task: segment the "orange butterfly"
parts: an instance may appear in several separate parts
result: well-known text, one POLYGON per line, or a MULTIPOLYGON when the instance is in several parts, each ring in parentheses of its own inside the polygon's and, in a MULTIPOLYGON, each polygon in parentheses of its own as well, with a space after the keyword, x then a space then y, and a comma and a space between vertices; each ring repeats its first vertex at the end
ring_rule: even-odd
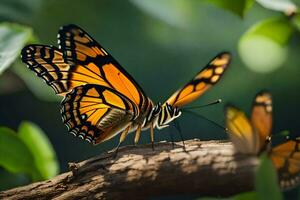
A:
POLYGON ((76 25, 67 25, 60 29, 58 35, 58 40, 59 48, 43 45, 29 45, 23 48, 22 53, 22 61, 27 64, 29 69, 33 71, 54 89, 55 93, 64 97, 62 102, 61 112, 63 121, 68 128, 69 132, 94 144, 98 144, 111 138, 120 133, 121 135, 119 144, 123 141, 129 132, 136 131, 135 140, 136 144, 139 139, 141 130, 150 128, 151 138, 152 145, 154 138, 153 129, 166 127, 168 123, 180 116, 181 112, 179 108, 189 103, 197 98, 213 85, 217 83, 225 71, 230 62, 231 55, 225 52, 219 54, 202 70, 189 82, 183 87, 174 93, 165 103, 154 105, 151 100, 137 83, 105 49, 99 44, 87 33, 76 25))
POLYGON ((253 100, 251 119, 248 119, 244 112, 233 106, 227 106, 225 111, 226 119, 226 125, 228 128, 230 138, 237 152, 245 154, 260 155, 262 152, 267 151, 277 170, 282 188, 290 188, 300 183, 300 137, 298 138, 289 140, 284 143, 271 148, 272 113, 272 98, 270 93, 265 91, 260 91, 253 100))

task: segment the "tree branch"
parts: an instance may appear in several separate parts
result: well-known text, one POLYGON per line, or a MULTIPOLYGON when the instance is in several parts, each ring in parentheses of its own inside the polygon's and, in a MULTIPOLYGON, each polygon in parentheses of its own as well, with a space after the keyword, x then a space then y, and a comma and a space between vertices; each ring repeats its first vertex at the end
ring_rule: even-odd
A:
POLYGON ((210 196, 227 196, 238 193, 252 190, 255 169, 258 164, 258 160, 254 157, 239 155, 235 155, 231 143, 222 141, 209 141, 189 140, 185 141, 186 151, 184 151, 180 143, 175 143, 174 150, 171 143, 163 142, 156 144, 155 151, 152 151, 151 145, 137 146, 139 147, 127 146, 120 149, 117 157, 113 158, 110 154, 105 153, 100 156, 78 163, 71 163, 70 166, 71 171, 60 175, 50 180, 31 184, 6 191, 0 192, 0 199, 93 199, 147 199, 151 197, 167 195, 187 195, 210 196))

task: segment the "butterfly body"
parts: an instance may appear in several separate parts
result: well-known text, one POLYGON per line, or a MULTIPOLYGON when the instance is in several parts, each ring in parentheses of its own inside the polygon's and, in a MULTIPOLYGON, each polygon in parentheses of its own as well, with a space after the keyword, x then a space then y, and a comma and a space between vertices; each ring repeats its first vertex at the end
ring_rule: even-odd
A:
POLYGON ((160 129, 166 127, 172 121, 181 115, 180 108, 185 105, 193 101, 218 82, 230 63, 231 57, 229 53, 225 52, 220 53, 214 58, 189 82, 183 87, 178 90, 163 104, 159 103, 155 105, 142 89, 126 70, 97 42, 86 32, 73 24, 64 26, 59 30, 58 37, 58 47, 43 45, 29 45, 23 48, 21 54, 23 62, 27 64, 28 68, 33 71, 47 83, 54 90, 56 94, 64 97, 61 106, 61 112, 64 124, 67 126, 69 132, 76 136, 86 140, 94 144, 98 144, 120 134, 120 143, 125 139, 128 133, 135 131, 135 143, 138 142, 142 130, 150 129, 151 142, 154 142, 153 129, 156 128, 160 129))
POLYGON ((144 120, 143 124, 143 128, 144 130, 150 127, 150 126, 152 123, 154 128, 161 129, 167 127, 169 123, 176 119, 177 118, 181 115, 181 112, 179 108, 175 107, 172 106, 167 103, 163 104, 159 103, 157 105, 156 104, 148 115, 144 120))

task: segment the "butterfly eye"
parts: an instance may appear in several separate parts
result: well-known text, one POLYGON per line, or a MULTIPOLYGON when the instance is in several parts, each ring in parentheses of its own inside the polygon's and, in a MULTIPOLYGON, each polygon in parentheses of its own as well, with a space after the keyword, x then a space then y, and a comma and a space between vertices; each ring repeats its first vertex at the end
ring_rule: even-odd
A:
POLYGON ((171 116, 173 116, 175 112, 175 109, 171 106, 168 104, 167 103, 167 108, 171 116))
POLYGON ((172 108, 167 102, 166 105, 168 109, 168 110, 172 110, 172 108))

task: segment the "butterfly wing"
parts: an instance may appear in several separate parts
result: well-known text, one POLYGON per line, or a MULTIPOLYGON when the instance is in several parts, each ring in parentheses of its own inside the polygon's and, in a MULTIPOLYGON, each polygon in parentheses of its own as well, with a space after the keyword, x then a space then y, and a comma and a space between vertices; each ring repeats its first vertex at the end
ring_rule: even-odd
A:
POLYGON ((68 92, 61 104, 61 112, 64 124, 68 127, 69 132, 79 137, 95 144, 108 140, 130 125, 132 119, 136 116, 137 108, 135 103, 120 93, 110 88, 92 84, 75 87, 69 94, 68 92))
POLYGON ((284 189, 288 189, 293 187, 300 183, 300 137, 295 139, 286 142, 277 146, 272 149, 270 155, 276 169, 277 169, 279 178, 280 184, 284 189))
POLYGON ((259 139, 258 135, 254 132, 253 128, 244 112, 233 106, 229 105, 225 108, 226 126, 228 129, 229 135, 232 142, 237 152, 241 153, 250 154, 254 154, 254 155, 258 154, 259 150, 259 139))
POLYGON ((27 64, 28 68, 35 72, 38 76, 42 78, 48 85, 52 87, 56 94, 63 95, 70 90, 70 85, 72 84, 72 80, 69 79, 69 73, 71 69, 69 65, 64 61, 63 55, 61 51, 55 47, 42 45, 28 45, 22 49, 21 55, 22 57, 22 61, 27 64))
POLYGON ((77 26, 70 24, 72 25, 63 26, 59 31, 58 38, 58 42, 63 53, 63 56, 67 63, 72 67, 74 72, 85 74, 85 70, 90 70, 94 72, 100 76, 105 81, 102 83, 96 83, 105 86, 110 87, 119 92, 125 96, 138 105, 139 108, 144 108, 148 106, 148 99, 142 89, 135 81, 121 66, 110 54, 87 33, 83 30, 77 26))
POLYGON ((90 84, 96 84, 105 86, 109 86, 102 77, 100 72, 97 66, 92 67, 88 68, 80 68, 80 70, 77 70, 72 66, 67 63, 63 57, 63 54, 61 50, 53 46, 39 45, 28 45, 22 49, 21 55, 22 57, 22 61, 27 64, 28 68, 35 72, 39 77, 43 78, 46 83, 53 88, 56 94, 60 95, 64 95, 69 92, 74 88, 81 85, 90 84))
POLYGON ((209 63, 209 64, 196 75, 196 77, 189 82, 183 87, 174 93, 166 102, 170 105, 174 106, 175 107, 181 107, 193 101, 200 96, 212 86, 218 82, 225 71, 229 65, 231 60, 231 55, 226 52, 218 54, 214 59, 212 59, 209 63))
POLYGON ((261 150, 265 149, 267 144, 269 144, 269 138, 271 134, 272 124, 272 98, 270 93, 266 91, 260 91, 255 97, 253 103, 252 109, 251 122, 253 126, 258 134, 260 139, 260 148, 261 150))

